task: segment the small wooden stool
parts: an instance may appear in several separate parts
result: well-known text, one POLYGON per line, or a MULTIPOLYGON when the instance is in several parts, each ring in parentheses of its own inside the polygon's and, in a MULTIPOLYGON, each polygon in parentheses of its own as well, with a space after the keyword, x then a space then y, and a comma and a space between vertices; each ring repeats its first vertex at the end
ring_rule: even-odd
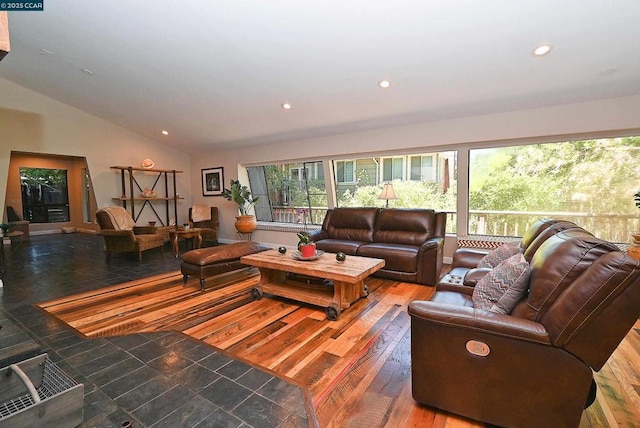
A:
POLYGON ((181 272, 183 275, 184 284, 186 284, 189 275, 199 276, 201 289, 204 290, 205 278, 211 276, 248 267, 240 262, 241 257, 270 249, 270 248, 254 242, 240 242, 237 243, 191 250, 186 252, 180 256, 182 260, 181 267, 181 272))

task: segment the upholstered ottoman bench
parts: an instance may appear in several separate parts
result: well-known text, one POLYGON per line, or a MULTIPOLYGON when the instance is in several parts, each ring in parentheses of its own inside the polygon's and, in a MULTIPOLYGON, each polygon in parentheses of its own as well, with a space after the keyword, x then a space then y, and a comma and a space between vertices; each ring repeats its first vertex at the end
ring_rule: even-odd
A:
POLYGON ((205 278, 211 276, 248 267, 240 262, 241 257, 270 249, 270 248, 254 242, 240 242, 238 243, 197 249, 185 252, 181 256, 181 271, 185 285, 189 275, 198 276, 200 281, 201 290, 204 290, 205 278))

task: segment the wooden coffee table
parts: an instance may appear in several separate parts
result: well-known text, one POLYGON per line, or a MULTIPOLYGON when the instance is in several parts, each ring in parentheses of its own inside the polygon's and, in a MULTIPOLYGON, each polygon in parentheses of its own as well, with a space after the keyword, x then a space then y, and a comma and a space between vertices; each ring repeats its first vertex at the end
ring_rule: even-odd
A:
POLYGON ((382 259, 354 256, 348 256, 344 262, 340 263, 336 261, 336 255, 332 253, 324 253, 315 260, 305 261, 295 260, 289 252, 281 254, 276 250, 269 250, 242 257, 241 263, 259 268, 261 275, 260 281, 257 288, 253 290, 255 298, 259 298, 265 293, 315 305, 325 307, 326 316, 330 320, 336 320, 342 311, 360 298, 368 296, 368 289, 364 283, 365 279, 384 266, 386 262, 382 259), (320 279, 315 281, 293 280, 288 277, 287 272, 320 279))
POLYGON ((201 247, 202 243, 202 238, 201 233, 203 229, 201 228, 191 228, 187 229, 173 229, 169 231, 170 239, 175 257, 177 258, 179 255, 179 239, 190 239, 192 242, 192 249, 196 249, 201 247))

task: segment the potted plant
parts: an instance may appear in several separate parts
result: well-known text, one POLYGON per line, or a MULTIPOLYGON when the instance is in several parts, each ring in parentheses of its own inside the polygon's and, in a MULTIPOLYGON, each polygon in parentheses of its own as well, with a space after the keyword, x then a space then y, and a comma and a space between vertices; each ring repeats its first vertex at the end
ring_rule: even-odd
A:
POLYGON ((298 248, 302 257, 309 258, 315 256, 316 250, 316 244, 311 239, 311 238, 307 232, 298 232, 297 235, 299 239, 298 248))
POLYGON ((235 228, 241 233, 251 233, 257 228, 255 215, 249 214, 251 210, 255 205, 259 199, 259 197, 253 198, 250 190, 247 186, 243 186, 238 180, 231 180, 229 189, 223 189, 222 196, 226 199, 235 202, 237 205, 240 215, 236 217, 235 228))
POLYGON ((309 213, 309 209, 297 209, 298 219, 299 222, 303 222, 304 226, 304 230, 297 233, 299 239, 298 246, 301 256, 305 258, 309 258, 315 256, 316 252, 316 244, 312 241, 310 236, 307 230, 307 217, 309 213))
POLYGON ((0 228, 2 232, 3 237, 4 236, 8 235, 9 229, 10 228, 9 224, 3 223, 1 225, 0 223, 0 228))

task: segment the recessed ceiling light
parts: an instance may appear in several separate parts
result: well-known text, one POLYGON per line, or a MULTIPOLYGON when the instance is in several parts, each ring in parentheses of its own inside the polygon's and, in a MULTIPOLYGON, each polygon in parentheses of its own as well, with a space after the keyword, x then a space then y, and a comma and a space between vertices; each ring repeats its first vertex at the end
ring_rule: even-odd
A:
POLYGON ((390 81, 387 80, 383 80, 379 82, 379 86, 382 88, 389 88, 390 86, 390 81))
POLYGON ((294 107, 289 103, 283 103, 282 105, 281 103, 281 107, 286 110, 290 110, 294 107))
POLYGON ((547 54, 552 50, 552 46, 549 44, 544 44, 535 48, 531 53, 535 56, 543 56, 547 54))
POLYGON ((162 130, 161 133, 166 136, 170 134, 169 133, 167 130, 162 130))

